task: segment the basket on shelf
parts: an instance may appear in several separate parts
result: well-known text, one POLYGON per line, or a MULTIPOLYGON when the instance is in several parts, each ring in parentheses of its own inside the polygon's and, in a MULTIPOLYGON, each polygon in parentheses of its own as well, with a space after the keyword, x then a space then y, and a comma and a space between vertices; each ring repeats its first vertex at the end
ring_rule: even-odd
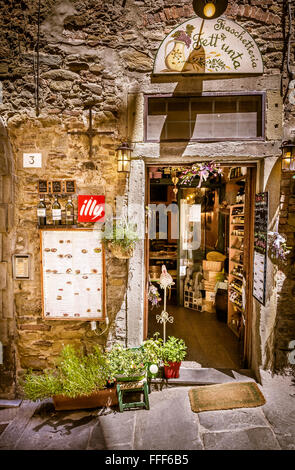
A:
POLYGON ((215 261, 224 262, 226 258, 226 256, 224 254, 214 251, 208 253, 206 258, 207 258, 208 261, 215 261))
POLYGON ((223 266, 223 262, 221 261, 213 261, 203 260, 203 270, 218 272, 219 272, 222 270, 223 266))

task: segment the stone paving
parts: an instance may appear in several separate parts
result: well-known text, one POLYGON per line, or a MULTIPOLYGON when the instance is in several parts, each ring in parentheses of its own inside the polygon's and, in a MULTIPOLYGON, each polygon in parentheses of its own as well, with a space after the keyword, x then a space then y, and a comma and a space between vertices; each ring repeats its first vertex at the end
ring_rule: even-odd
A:
POLYGON ((262 384, 261 389, 267 401, 263 407, 196 413, 191 412, 188 395, 189 386, 183 386, 150 392, 150 409, 129 410, 121 413, 114 409, 103 409, 76 411, 62 411, 56 412, 50 400, 37 404, 24 400, 17 411, 0 410, 0 427, 5 417, 9 422, 0 436, 0 449, 13 450, 140 450, 295 450, 295 384, 291 377, 271 376, 266 372, 262 372, 262 384))

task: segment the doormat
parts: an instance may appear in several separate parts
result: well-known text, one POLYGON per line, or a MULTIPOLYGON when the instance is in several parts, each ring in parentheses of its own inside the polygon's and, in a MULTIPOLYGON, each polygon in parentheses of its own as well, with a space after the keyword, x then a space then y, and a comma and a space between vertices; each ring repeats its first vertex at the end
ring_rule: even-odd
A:
POLYGON ((237 408, 243 408, 256 407, 264 405, 266 401, 263 395, 255 382, 237 382, 231 383, 194 387, 189 390, 189 397, 192 411, 197 412, 232 409, 237 408))

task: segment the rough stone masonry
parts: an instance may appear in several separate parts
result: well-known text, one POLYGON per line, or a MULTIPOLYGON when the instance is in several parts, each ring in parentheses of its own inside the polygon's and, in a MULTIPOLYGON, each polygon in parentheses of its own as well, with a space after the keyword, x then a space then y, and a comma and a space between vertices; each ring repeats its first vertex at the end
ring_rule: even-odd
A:
MULTIPOLYGON (((107 307, 110 320, 109 330, 100 337, 90 331, 88 322, 43 321, 41 313, 40 260, 39 232, 36 226, 37 185, 38 179, 75 179, 79 193, 104 194, 108 202, 114 205, 116 195, 126 196, 127 182, 125 175, 117 172, 115 148, 126 136, 126 116, 129 89, 135 92, 150 81, 154 57, 163 38, 177 25, 194 15, 191 0, 157 0, 149 1, 129 0, 111 1, 89 0, 41 0, 39 13, 37 0, 7 1, 1 3, 0 28, 0 78, 3 88, 3 100, 0 106, 1 117, 0 162, 0 290, 0 339, 4 346, 4 365, 0 365, 1 382, 0 396, 14 396, 18 379, 26 368, 42 369, 51 365, 65 343, 82 344, 86 349, 96 342, 105 345, 107 341, 124 340, 126 333, 126 294, 128 278, 128 262, 107 256, 107 307), (33 278, 29 281, 12 281, 11 255, 25 252, 32 254, 33 278), (114 134, 97 134, 93 140, 93 159, 89 160, 89 142, 86 135, 75 135, 68 132, 86 130, 88 126, 88 112, 86 107, 93 103, 93 127, 100 131, 110 131, 114 134), (29 170, 22 167, 22 153, 41 150, 43 157, 42 169, 29 170), (38 15, 40 20, 40 34, 38 38, 38 15), (39 65, 36 53, 39 49, 39 65)), ((279 75, 281 82, 281 97, 284 102, 284 132, 282 132, 282 108, 275 109, 275 101, 269 94, 267 106, 274 106, 274 111, 267 123, 269 141, 278 141, 295 126, 294 108, 288 100, 289 76, 286 69, 286 33, 288 24, 286 2, 267 0, 230 0, 226 15, 240 24, 253 36, 262 52, 266 79, 279 75)), ((295 322, 293 309, 295 282, 294 263, 290 262, 288 266, 275 271, 274 278, 277 283, 278 306, 275 324, 266 334, 264 366, 279 369, 286 365, 286 352, 290 329, 294 329, 295 322)), ((288 243, 294 248, 294 195, 291 191, 288 175, 281 183, 280 228, 288 235, 288 243)), ((245 77, 242 87, 246 91, 249 79, 245 77)), ((294 49, 291 57, 294 64, 294 49)))

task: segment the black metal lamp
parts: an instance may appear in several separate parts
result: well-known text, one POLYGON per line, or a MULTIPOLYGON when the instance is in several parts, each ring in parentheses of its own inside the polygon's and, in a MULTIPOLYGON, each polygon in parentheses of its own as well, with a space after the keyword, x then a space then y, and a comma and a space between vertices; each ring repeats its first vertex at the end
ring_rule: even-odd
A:
POLYGON ((285 171, 295 171, 295 143, 284 141, 286 142, 283 142, 281 147, 283 155, 282 156, 282 170, 285 171))
POLYGON ((128 144, 127 142, 123 142, 116 150, 117 156, 118 166, 117 170, 119 171, 117 172, 124 172, 128 173, 130 172, 131 160, 131 155, 132 149, 128 144))
POLYGON ((216 19, 224 13, 226 9, 228 4, 228 0, 193 0, 193 8, 195 12, 200 18, 208 20, 216 19))

